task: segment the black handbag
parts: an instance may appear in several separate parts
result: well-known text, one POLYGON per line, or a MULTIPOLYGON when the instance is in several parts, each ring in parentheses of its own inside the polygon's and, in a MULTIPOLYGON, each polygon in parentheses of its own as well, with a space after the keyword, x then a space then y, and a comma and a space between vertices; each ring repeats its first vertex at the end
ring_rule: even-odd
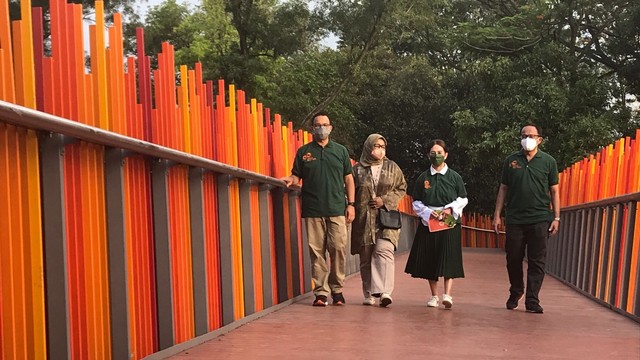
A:
POLYGON ((400 229, 402 225, 401 217, 401 213, 396 210, 387 210, 384 208, 380 208, 378 214, 379 223, 381 228, 386 229, 400 229))

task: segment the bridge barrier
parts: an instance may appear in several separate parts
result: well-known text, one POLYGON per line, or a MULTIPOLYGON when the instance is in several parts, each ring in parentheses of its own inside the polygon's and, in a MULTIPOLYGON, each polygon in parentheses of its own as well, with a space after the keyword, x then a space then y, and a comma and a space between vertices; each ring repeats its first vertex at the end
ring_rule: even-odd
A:
POLYGON ((308 271, 308 253, 302 233, 297 192, 286 191, 279 180, 256 173, 0 101, 0 203, 4 205, 2 229, 2 351, 5 359, 40 358, 140 358, 202 335, 310 291, 311 283, 308 271), (28 151, 29 141, 34 142, 34 151, 28 151))
MULTIPOLYGON (((277 179, 288 174, 296 148, 312 139, 307 132, 297 130, 245 93, 220 82, 204 81, 200 63, 191 70, 181 65, 177 82, 172 45, 165 43, 158 57, 158 69, 151 70, 150 57, 144 53, 144 30, 137 29, 137 57, 124 57, 121 16, 115 13, 112 26, 106 26, 102 1, 95 1, 96 24, 90 26, 91 72, 85 70, 82 6, 61 0, 50 1, 50 53, 44 53, 42 9, 31 7, 31 0, 20 1, 21 20, 9 22, 8 1, 0 1, 0 229, 0 357, 7 359, 45 359, 142 358, 170 351, 241 323, 310 291, 309 268, 297 193, 285 190, 277 179)), ((408 250, 417 221, 406 214, 399 251, 408 250)), ((357 258, 349 257, 349 273, 357 271, 357 258)), ((409 196, 401 204, 401 211, 411 212, 409 196)))
POLYGON ((603 304, 640 322, 640 212, 638 207, 640 203, 640 192, 633 193, 583 204, 568 206, 561 209, 562 225, 557 236, 549 239, 546 271, 585 295, 603 304))

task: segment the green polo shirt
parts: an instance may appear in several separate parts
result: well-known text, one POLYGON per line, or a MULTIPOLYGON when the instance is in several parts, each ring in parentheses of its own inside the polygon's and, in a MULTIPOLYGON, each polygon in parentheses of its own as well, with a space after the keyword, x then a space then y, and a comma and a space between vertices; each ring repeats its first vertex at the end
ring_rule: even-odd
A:
MULTIPOLYGON (((450 168, 443 174, 439 173, 431 174, 431 167, 419 176, 415 184, 412 194, 413 200, 419 200, 426 205, 436 207, 442 207, 454 201, 459 197, 466 198, 467 194, 462 177, 456 172, 450 168)), ((462 219, 458 219, 459 224, 462 219)))
POLYGON ((317 142, 313 141, 299 148, 296 154, 292 170, 292 174, 302 179, 302 217, 317 217, 344 216, 346 205, 346 194, 344 177, 352 173, 352 167, 347 148, 333 141, 329 141, 323 149, 317 142))
POLYGON ((507 224, 533 224, 553 220, 553 213, 551 207, 550 187, 559 183, 557 164, 555 159, 539 149, 530 162, 526 160, 525 151, 521 150, 508 156, 505 161, 503 166, 501 183, 507 186, 507 202, 505 214, 507 224))

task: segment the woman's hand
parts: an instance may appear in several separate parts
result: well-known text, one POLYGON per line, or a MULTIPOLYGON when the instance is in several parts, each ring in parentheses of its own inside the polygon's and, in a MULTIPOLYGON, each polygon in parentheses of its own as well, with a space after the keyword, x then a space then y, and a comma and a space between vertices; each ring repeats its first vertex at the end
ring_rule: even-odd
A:
POLYGON ((383 206, 383 202, 381 198, 379 197, 377 197, 372 200, 369 201, 368 204, 371 208, 376 209, 377 209, 383 206))
POLYGON ((446 218, 448 216, 452 214, 452 212, 451 208, 447 208, 442 210, 437 211, 433 211, 430 215, 438 220, 442 220, 446 218))

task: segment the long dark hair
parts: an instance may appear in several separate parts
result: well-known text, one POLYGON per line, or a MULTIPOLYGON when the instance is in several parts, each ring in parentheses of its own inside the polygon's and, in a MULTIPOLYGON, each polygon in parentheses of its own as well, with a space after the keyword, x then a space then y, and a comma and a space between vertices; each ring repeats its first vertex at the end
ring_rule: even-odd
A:
POLYGON ((448 153, 448 149, 444 141, 445 140, 438 139, 434 139, 428 143, 428 151, 431 152, 431 150, 435 145, 439 145, 440 146, 444 149, 445 153, 448 153))

